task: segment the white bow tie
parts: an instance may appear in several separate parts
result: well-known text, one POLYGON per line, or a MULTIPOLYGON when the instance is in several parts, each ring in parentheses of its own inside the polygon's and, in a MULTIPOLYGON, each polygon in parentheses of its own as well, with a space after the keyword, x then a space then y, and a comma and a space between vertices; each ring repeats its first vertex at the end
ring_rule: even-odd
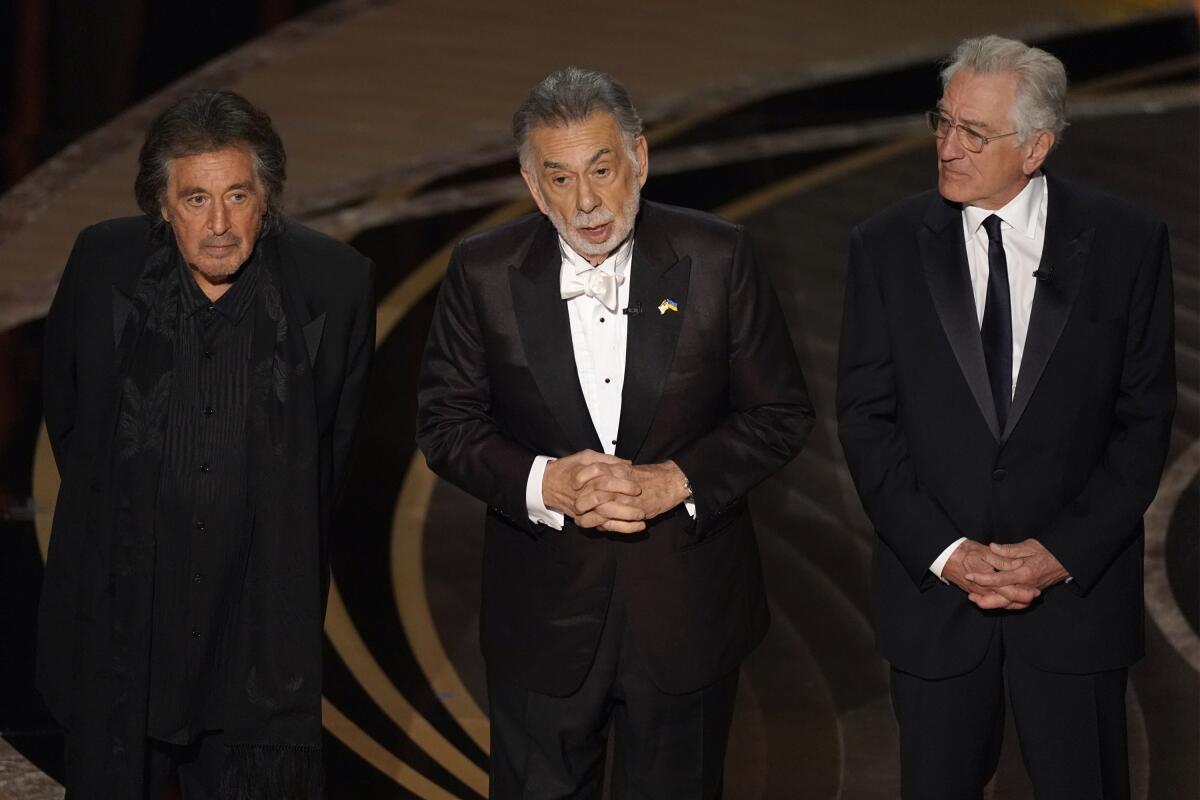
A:
POLYGON ((616 313, 618 301, 618 287, 624 283, 625 276, 604 272, 597 268, 592 268, 582 273, 568 273, 560 275, 560 291, 562 299, 567 300, 583 295, 595 298, 612 313, 616 313))

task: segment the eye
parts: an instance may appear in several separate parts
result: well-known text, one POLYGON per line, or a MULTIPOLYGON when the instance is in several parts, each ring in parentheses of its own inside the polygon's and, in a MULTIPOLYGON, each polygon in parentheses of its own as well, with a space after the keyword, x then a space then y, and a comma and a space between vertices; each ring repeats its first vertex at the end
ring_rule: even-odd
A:
POLYGON ((556 175, 551 178, 552 183, 556 185, 561 186, 566 185, 567 180, 566 176, 560 175, 556 175))
POLYGON ((203 205, 205 199, 203 195, 192 195, 187 197, 185 201, 188 205, 196 207, 203 205))
POLYGON ((596 175, 600 177, 605 177, 611 173, 611 168, 607 166, 597 168, 596 175))
POLYGON ((230 195, 230 200, 234 202, 239 203, 244 202, 247 198, 247 194, 243 192, 236 192, 230 195))

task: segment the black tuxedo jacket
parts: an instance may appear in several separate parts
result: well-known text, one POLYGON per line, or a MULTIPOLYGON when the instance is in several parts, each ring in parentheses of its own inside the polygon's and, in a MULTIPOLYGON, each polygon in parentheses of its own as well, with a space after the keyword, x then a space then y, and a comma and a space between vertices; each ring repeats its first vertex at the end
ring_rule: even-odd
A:
POLYGON ((879 536, 873 563, 873 601, 878 647, 893 666, 925 679, 961 674, 980 662, 997 625, 1002 625, 1007 653, 1045 670, 1082 673, 1127 666, 1142 655, 1142 515, 1156 491, 1169 440, 1175 397, 1172 281, 1165 228, 1122 201, 1049 176, 1045 242, 1024 353, 1007 426, 1000 431, 992 402, 968 270, 960 209, 932 191, 901 201, 853 231, 839 361, 838 405, 840 437, 863 504, 879 536), (941 583, 928 569, 935 558, 960 535, 985 543, 1039 539, 1063 564, 1074 580, 1051 587, 1025 612, 979 611, 959 588, 941 583))
POLYGON ((489 667, 512 681, 543 694, 567 695, 580 685, 590 667, 614 582, 621 582, 634 638, 655 682, 667 692, 691 692, 733 669, 764 634, 768 623, 761 568, 746 499, 747 491, 796 456, 813 423, 813 412, 781 309, 766 274, 756 266, 742 228, 703 213, 643 202, 635 230, 629 305, 642 311, 629 317, 626 369, 616 454, 642 464, 674 459, 692 483, 698 515, 694 523, 682 505, 650 522, 644 535, 625 537, 579 530, 568 517, 563 533, 529 523, 525 499, 526 481, 535 455, 564 456, 587 448, 603 451, 578 382, 567 308, 559 293, 560 255, 556 231, 539 213, 462 241, 451 259, 428 340, 419 386, 418 441, 432 469, 487 503, 481 636, 489 667), (678 311, 658 311, 663 299, 676 300, 678 311))
MULTIPOLYGON (((114 219, 86 228, 78 237, 47 319, 44 360, 44 408, 47 430, 61 478, 40 608, 37 682, 53 714, 62 724, 71 725, 76 678, 97 666, 75 663, 80 641, 101 633, 88 629, 94 599, 107 590, 109 556, 95 543, 96 520, 105 513, 100 487, 107 486, 118 374, 116 337, 123 331, 123 313, 149 257, 161 247, 174 245, 153 237, 147 217, 114 219)), ((319 441, 319 486, 295 488, 318 493, 322 549, 328 536, 332 506, 365 392, 370 359, 374 348, 373 265, 350 247, 297 224, 285 223, 281 231, 260 241, 257 246, 275 248, 289 324, 300 327, 311 360, 319 441)))

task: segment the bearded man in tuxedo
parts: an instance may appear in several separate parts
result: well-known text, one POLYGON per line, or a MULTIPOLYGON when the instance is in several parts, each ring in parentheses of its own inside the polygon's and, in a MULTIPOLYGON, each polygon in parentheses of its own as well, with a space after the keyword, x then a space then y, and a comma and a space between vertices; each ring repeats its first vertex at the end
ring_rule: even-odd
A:
POLYGON ((540 212, 463 240, 451 258, 427 344, 419 386, 418 441, 433 470, 487 503, 481 635, 487 669, 492 736, 492 795, 497 798, 593 797, 599 792, 609 722, 615 737, 614 797, 716 797, 741 662, 766 632, 769 614, 746 494, 797 454, 813 423, 813 412, 780 305, 741 228, 708 214, 639 200, 648 172, 648 153, 640 119, 622 86, 603 73, 567 67, 538 83, 513 117, 522 176, 540 212))

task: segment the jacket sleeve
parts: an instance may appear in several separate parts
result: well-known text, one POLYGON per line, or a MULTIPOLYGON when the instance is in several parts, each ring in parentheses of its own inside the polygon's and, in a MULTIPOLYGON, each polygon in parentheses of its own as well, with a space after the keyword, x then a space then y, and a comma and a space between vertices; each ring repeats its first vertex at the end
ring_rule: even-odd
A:
POLYGON ((1059 513, 1046 530, 1033 534, 1068 570, 1079 592, 1088 592, 1115 558, 1141 533, 1142 516, 1156 493, 1167 452, 1176 402, 1174 338, 1174 305, 1171 266, 1166 228, 1160 224, 1153 233, 1136 275, 1130 297, 1123 366, 1108 441, 1082 492, 1059 513))
POLYGON ((78 395, 76 371, 76 294, 81 272, 85 269, 83 253, 87 250, 86 240, 91 229, 84 229, 77 238, 62 274, 59 285, 47 315, 44 329, 43 392, 44 413, 49 441, 60 470, 63 468, 76 422, 78 395))
POLYGON ((719 425, 672 456, 693 487, 696 510, 696 536, 702 538, 708 525, 717 517, 743 501, 749 490, 785 465, 798 454, 814 424, 814 411, 777 295, 765 271, 756 263, 743 227, 739 227, 732 257, 728 300, 729 412, 719 425))
POLYGON ((498 426, 491 415, 491 390, 480 322, 464 265, 461 245, 453 252, 438 298, 425 348, 418 383, 417 442, 433 471, 488 504, 511 523, 532 532, 526 509, 525 487, 535 454, 512 439, 498 426))
POLYGON ((345 371, 334 420, 332 436, 333 486, 336 494, 342 483, 346 462, 364 403, 372 358, 374 353, 376 320, 374 284, 375 264, 367 259, 364 284, 355 295, 350 332, 347 343, 345 371))
POLYGON ((874 268, 857 227, 852 234, 839 349, 837 397, 839 437, 853 478, 867 514, 881 539, 897 556, 914 583, 923 590, 938 583, 928 568, 943 550, 963 535, 936 501, 922 489, 912 464, 905 435, 898 422, 898 398, 886 308, 874 268))

